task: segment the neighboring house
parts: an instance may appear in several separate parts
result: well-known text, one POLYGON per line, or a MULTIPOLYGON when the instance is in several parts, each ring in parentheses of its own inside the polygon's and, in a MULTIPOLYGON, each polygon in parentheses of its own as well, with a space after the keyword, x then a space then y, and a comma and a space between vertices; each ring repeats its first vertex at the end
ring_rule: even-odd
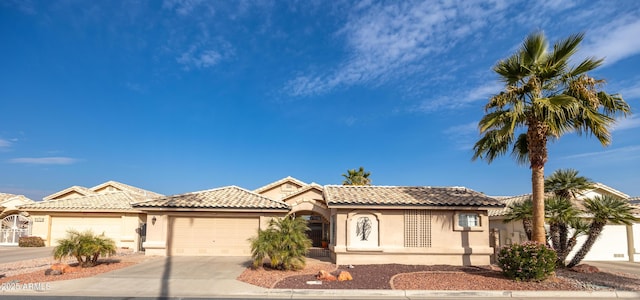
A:
POLYGON ((138 251, 145 234, 146 215, 141 211, 132 207, 132 203, 163 197, 163 195, 114 181, 109 181, 91 188, 74 186, 45 197, 43 201, 20 206, 19 210, 28 212, 32 221, 32 235, 44 238, 46 246, 56 246, 58 240, 65 237, 69 228, 81 231, 90 230, 97 234, 102 234, 113 239, 118 247, 131 249, 138 251))
POLYGON ((22 195, 17 195, 4 193, 0 193, 0 218, 1 222, 0 229, 0 245, 17 245, 20 237, 23 236, 27 236, 31 234, 31 223, 28 215, 20 212, 17 207, 34 202, 32 200, 22 195))
MULTIPOLYGON (((619 261, 640 261, 640 222, 630 226, 624 225, 606 225, 598 239, 584 259, 584 260, 619 261)), ((505 223, 503 221, 506 215, 509 211, 508 206, 514 203, 518 203, 531 198, 531 194, 510 197, 495 197, 500 201, 506 205, 501 209, 493 209, 489 211, 490 227, 499 237, 499 243, 498 247, 515 243, 521 243, 527 240, 521 221, 505 223)), ((596 183, 593 189, 584 191, 577 196, 577 204, 579 208, 582 208, 581 200, 597 196, 608 195, 622 199, 629 199, 628 195, 625 194, 601 183, 596 183)), ((576 245, 568 257, 570 259, 580 248, 586 239, 586 236, 581 236, 578 240, 576 245)), ((640 217, 640 213, 635 216, 640 217)), ((588 215, 583 216, 588 219, 588 215)))
POLYGON ((337 264, 366 264, 389 263, 473 265, 488 264, 493 250, 489 245, 489 234, 488 209, 503 206, 499 201, 469 189, 457 187, 322 186, 315 184, 307 184, 294 178, 288 177, 251 192, 235 186, 177 195, 136 203, 132 206, 147 214, 147 239, 144 245, 147 255, 178 256, 232 255, 241 256, 250 255, 249 238, 257 235, 258 229, 264 229, 272 218, 292 214, 308 219, 311 230, 309 234, 316 247, 319 239, 330 241, 329 250, 331 256, 337 264))

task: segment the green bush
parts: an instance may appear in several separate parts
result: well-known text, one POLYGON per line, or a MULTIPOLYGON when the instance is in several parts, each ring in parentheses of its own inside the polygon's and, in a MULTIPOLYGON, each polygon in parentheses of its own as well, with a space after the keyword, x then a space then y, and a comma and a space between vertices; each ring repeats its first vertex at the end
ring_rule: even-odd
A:
POLYGON ((103 235, 96 235, 91 231, 80 232, 75 230, 68 230, 66 238, 58 240, 58 245, 53 249, 54 258, 59 259, 71 256, 76 258, 81 267, 91 267, 96 265, 99 257, 102 256, 112 255, 116 253, 116 247, 115 242, 111 239, 103 235))
POLYGON ((499 252, 497 260, 499 267, 501 267, 504 275, 508 278, 520 281, 541 281, 552 275, 555 270, 557 257, 557 253, 545 245, 533 242, 526 242, 521 244, 513 244, 509 246, 502 247, 499 252))
POLYGON ((305 232, 309 230, 307 223, 304 219, 289 216, 279 219, 270 219, 269 226, 266 230, 259 230, 257 237, 249 239, 251 243, 251 250, 254 268, 259 268, 263 266, 264 259, 268 257, 271 268, 282 270, 296 270, 304 268, 305 264, 305 256, 311 244, 311 240, 307 237, 305 232))
POLYGON ((35 236, 28 236, 26 237, 20 237, 18 243, 19 247, 44 247, 45 245, 44 241, 42 238, 35 236))

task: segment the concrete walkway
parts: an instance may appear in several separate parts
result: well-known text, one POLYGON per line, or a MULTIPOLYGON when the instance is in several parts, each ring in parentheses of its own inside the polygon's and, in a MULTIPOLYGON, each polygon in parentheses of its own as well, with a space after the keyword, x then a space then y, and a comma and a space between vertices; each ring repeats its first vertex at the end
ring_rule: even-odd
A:
POLYGON ((588 298, 612 299, 623 298, 640 299, 640 292, 602 291, 589 292, 563 291, 423 291, 401 290, 323 290, 265 289, 235 280, 249 264, 248 257, 156 257, 133 266, 102 274, 89 278, 51 282, 44 291, 20 290, 1 291, 0 295, 66 296, 121 297, 182 297, 205 298, 219 297, 238 298, 262 298, 297 299, 302 298, 333 299, 337 298, 396 299, 482 298, 498 299, 509 298, 588 298))

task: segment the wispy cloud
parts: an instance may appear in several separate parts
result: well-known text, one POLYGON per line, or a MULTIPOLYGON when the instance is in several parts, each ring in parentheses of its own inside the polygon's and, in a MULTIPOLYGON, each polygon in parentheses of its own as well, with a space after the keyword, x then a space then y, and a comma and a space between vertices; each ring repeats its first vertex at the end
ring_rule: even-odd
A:
POLYGON ((195 47, 191 47, 189 50, 181 54, 176 60, 179 63, 183 65, 186 70, 193 68, 201 69, 206 68, 213 67, 221 61, 223 57, 218 51, 214 50, 199 50, 195 47))
POLYGON ((586 45, 584 52, 599 58, 604 56, 605 60, 604 65, 611 65, 623 59, 640 53, 640 40, 637 35, 640 31, 640 19, 637 18, 637 14, 632 16, 621 17, 610 23, 588 33, 589 41, 586 45))
POLYGON ((640 127, 640 118, 634 115, 631 116, 626 118, 621 118, 617 120, 616 119, 616 123, 613 128, 612 131, 617 131, 630 129, 640 127))
POLYGON ((570 155, 562 157, 564 159, 583 159, 588 158, 592 160, 596 158, 601 161, 605 161, 610 162, 612 158, 616 160, 625 159, 633 159, 638 156, 640 156, 640 145, 636 145, 634 146, 630 146, 618 148, 616 149, 585 153, 570 155))
POLYGON ((621 91, 621 93, 625 100, 633 99, 636 98, 640 98, 640 83, 636 82, 635 85, 626 88, 621 91))
POLYGON ((179 16, 189 16, 192 12, 200 10, 204 7, 212 13, 214 12, 212 5, 208 5, 214 2, 210 2, 201 0, 164 0, 163 3, 163 9, 174 10, 179 16))
POLYGON ((27 164, 50 165, 66 165, 73 164, 79 161, 78 159, 67 157, 41 157, 37 158, 31 157, 25 157, 21 158, 14 158, 9 160, 10 163, 27 164))
POLYGON ((457 125, 447 128, 443 132, 447 137, 450 140, 456 145, 456 149, 463 150, 471 150, 478 136, 478 122, 474 121, 469 123, 457 125))
POLYGON ((11 147, 12 143, 9 141, 4 139, 0 139, 0 149, 7 148, 11 147))
POLYGON ((482 100, 487 100, 490 96, 498 93, 504 87, 499 82, 493 81, 473 88, 469 90, 459 92, 455 92, 451 95, 443 96, 434 99, 432 98, 423 100, 416 109, 412 109, 415 111, 431 112, 442 108, 453 109, 463 107, 471 103, 482 100))
POLYGON ((4 4, 4 6, 9 6, 9 7, 13 6, 15 7, 24 14, 33 15, 37 14, 33 1, 29 0, 9 0, 5 1, 2 1, 0 4, 4 4))
POLYGON ((380 84, 428 69, 435 61, 434 55, 443 53, 455 46, 458 42, 468 37, 481 28, 487 25, 490 18, 494 21, 501 17, 500 11, 506 8, 501 1, 487 3, 465 2, 463 6, 452 3, 436 3, 428 2, 392 2, 388 5, 381 4, 361 5, 364 7, 355 9, 338 35, 344 37, 349 55, 336 67, 326 72, 301 74, 290 80, 284 85, 284 92, 292 96, 308 96, 326 93, 338 87, 362 84, 380 84))

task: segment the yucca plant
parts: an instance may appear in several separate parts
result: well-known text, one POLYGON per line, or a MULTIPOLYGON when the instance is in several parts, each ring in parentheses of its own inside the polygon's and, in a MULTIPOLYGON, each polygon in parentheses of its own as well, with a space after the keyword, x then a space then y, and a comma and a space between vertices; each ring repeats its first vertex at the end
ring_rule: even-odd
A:
POLYGON ((296 218, 288 216, 283 218, 271 219, 267 229, 258 231, 258 236, 248 240, 251 242, 251 250, 254 268, 262 267, 264 259, 268 257, 271 268, 285 270, 296 270, 305 267, 305 256, 312 243, 306 234, 309 229, 305 220, 301 218, 296 218))
POLYGON ((61 259, 67 257, 75 257, 81 267, 91 267, 96 265, 100 256, 112 255, 116 253, 116 246, 114 241, 103 234, 101 235, 96 235, 90 230, 82 232, 75 230, 68 230, 66 238, 58 240, 58 246, 54 247, 53 254, 55 259, 61 259))

